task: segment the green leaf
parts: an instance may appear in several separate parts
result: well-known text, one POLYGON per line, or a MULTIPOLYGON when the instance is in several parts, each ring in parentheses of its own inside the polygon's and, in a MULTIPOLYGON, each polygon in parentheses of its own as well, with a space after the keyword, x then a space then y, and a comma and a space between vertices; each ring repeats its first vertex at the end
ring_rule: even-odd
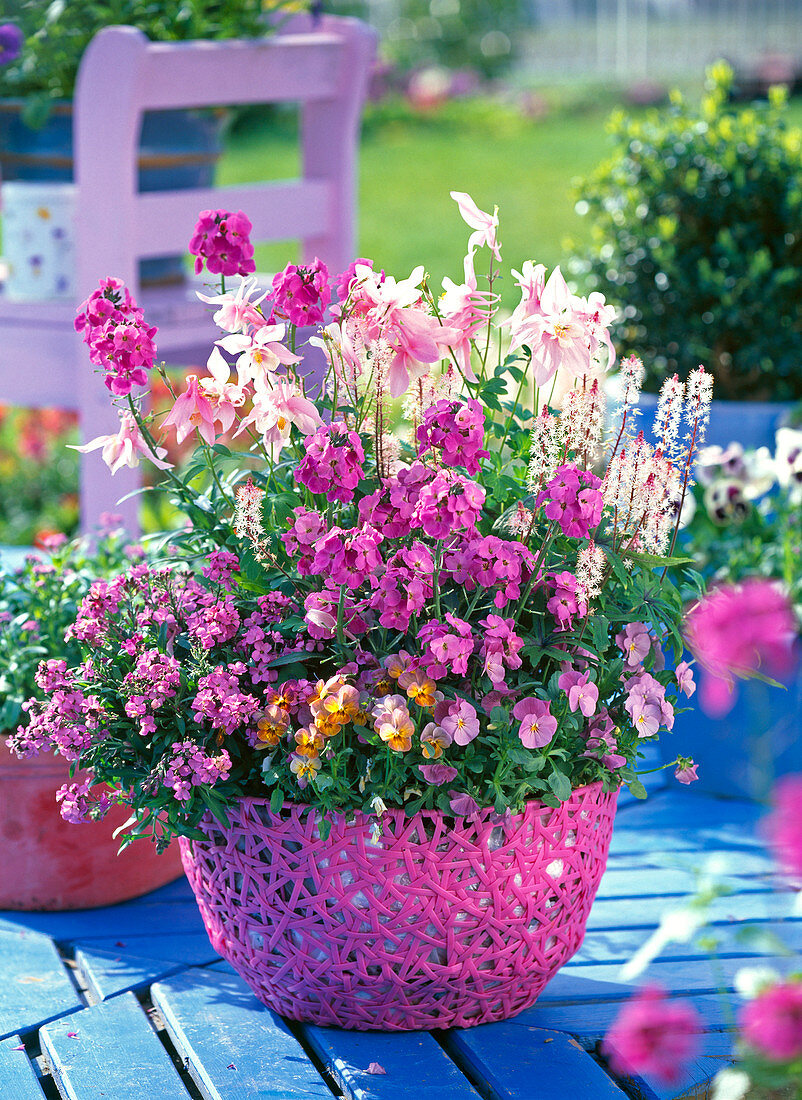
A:
POLYGON ((314 780, 315 788, 321 791, 330 788, 333 784, 333 779, 330 775, 324 774, 318 774, 314 780))
POLYGON ((647 793, 646 789, 641 781, 637 779, 633 779, 629 784, 629 790, 635 798, 642 800, 647 798, 647 793))
POLYGON ((566 775, 561 772, 554 770, 548 777, 548 783, 550 788, 554 794, 561 802, 566 802, 571 795, 572 790, 570 781, 566 775))
POLYGON ((283 792, 280 788, 276 788, 271 794, 270 803, 270 809, 275 814, 279 814, 284 802, 284 796, 283 792))
POLYGON ((642 565, 659 567, 668 566, 675 566, 694 563, 694 559, 683 556, 663 556, 649 553, 632 551, 627 551, 624 556, 642 565))

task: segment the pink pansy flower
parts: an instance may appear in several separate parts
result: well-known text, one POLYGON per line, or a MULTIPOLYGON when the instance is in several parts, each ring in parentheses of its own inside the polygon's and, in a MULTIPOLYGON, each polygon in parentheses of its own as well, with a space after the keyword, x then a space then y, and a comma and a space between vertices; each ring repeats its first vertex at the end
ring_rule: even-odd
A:
POLYGON ((795 774, 782 777, 775 785, 772 794, 772 810, 765 821, 765 831, 776 859, 785 872, 802 878, 802 775, 795 774))
POLYGON ((197 297, 205 303, 219 305, 218 309, 213 316, 214 323, 222 330, 229 333, 242 333, 250 325, 258 328, 266 324, 264 316, 257 308, 267 296, 267 290, 251 302, 251 296, 258 288, 257 278, 242 278, 240 286, 236 292, 227 292, 215 295, 205 295, 196 290, 197 297))
POLYGON ((739 1021, 744 1041, 751 1047, 772 1062, 788 1062, 802 1056, 802 982, 792 979, 769 986, 757 994, 740 1012, 739 1021))
POLYGON ((679 690, 689 698, 693 695, 696 689, 692 668, 688 663, 683 661, 677 665, 675 672, 679 690))
POLYGON ((176 439, 179 444, 193 431, 197 430, 208 445, 214 444, 216 436, 214 424, 215 420, 215 411, 210 401, 200 392, 197 375, 188 375, 185 391, 177 398, 173 407, 164 420, 162 426, 174 426, 176 430, 176 439))
POLYGON ((470 796, 465 793, 450 791, 449 805, 454 816, 468 816, 476 813, 479 809, 478 803, 470 796))
POLYGON ((275 372, 281 365, 288 366, 300 362, 300 358, 282 344, 286 327, 283 323, 275 325, 266 324, 250 334, 232 334, 216 342, 228 353, 237 355, 236 368, 241 386, 250 381, 258 384, 264 381, 266 374, 275 372))
POLYGON ((694 764, 693 759, 680 757, 678 761, 678 765, 674 775, 677 780, 684 785, 688 785, 698 780, 697 770, 699 765, 694 764))
POLYGON ((634 667, 641 665, 652 649, 652 639, 645 623, 638 622, 625 625, 624 631, 616 636, 616 643, 625 655, 627 666, 634 667))
POLYGON ((590 717, 594 715, 598 701, 598 689, 595 683, 589 681, 589 673, 580 673, 572 669, 566 669, 558 679, 558 685, 568 696, 569 709, 573 712, 580 710, 585 717, 590 717))
POLYGON ((492 251, 496 261, 501 262, 501 255, 496 232, 499 224, 497 207, 492 216, 478 209, 472 197, 466 193, 455 191, 451 191, 449 196, 457 202, 461 216, 468 226, 474 230, 468 241, 468 248, 472 251, 485 245, 492 251))
POLYGON ((603 1048, 615 1073, 626 1075, 653 1076, 667 1083, 675 1081, 679 1078, 685 1065, 695 1053, 701 1028, 701 1019, 691 1004, 685 1001, 670 998, 657 986, 648 986, 641 990, 622 1008, 605 1037, 603 1048))
POLYGON ((86 444, 71 448, 86 453, 102 447, 102 458, 113 474, 125 466, 133 468, 139 466, 139 455, 143 455, 159 469, 170 469, 172 464, 162 461, 167 452, 165 448, 157 447, 154 453, 142 435, 133 416, 129 413, 124 413, 121 418, 121 425, 118 434, 98 437, 86 444))
POLYGON ((476 738, 480 731, 479 722, 476 709, 465 700, 459 699, 451 703, 447 714, 440 721, 441 727, 457 745, 467 745, 476 738))
POLYGON ((442 785, 452 780, 457 776, 458 772, 456 768, 442 763, 425 765, 418 765, 418 770, 428 784, 433 785, 442 785))
POLYGON ((557 729, 557 719, 550 714, 550 701, 533 697, 519 700, 513 708, 513 717, 520 722, 519 733, 520 740, 525 747, 531 749, 546 747, 551 741, 557 729))

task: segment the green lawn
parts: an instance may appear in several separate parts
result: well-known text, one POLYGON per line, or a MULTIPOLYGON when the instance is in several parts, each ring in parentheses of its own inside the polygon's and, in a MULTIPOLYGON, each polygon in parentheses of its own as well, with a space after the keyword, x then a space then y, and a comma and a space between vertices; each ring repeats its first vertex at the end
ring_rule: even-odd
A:
MULTIPOLYGON (((584 238, 588 227, 574 212, 571 179, 591 169, 607 151, 603 112, 560 113, 535 121, 485 101, 451 103, 435 115, 415 116, 403 108, 384 107, 368 112, 360 155, 359 252, 399 278, 422 262, 437 282, 446 274, 459 279, 468 233, 448 192, 453 189, 469 192, 483 210, 499 205, 503 266, 518 268, 527 257, 553 266, 565 257, 561 246, 565 237, 584 238)), ((297 169, 292 126, 284 118, 261 123, 255 117, 233 134, 218 175, 221 184, 292 175, 297 169)), ((272 246, 257 251, 259 269, 274 269, 287 261, 287 248, 272 246)), ((511 287, 510 304, 517 293, 511 287)))

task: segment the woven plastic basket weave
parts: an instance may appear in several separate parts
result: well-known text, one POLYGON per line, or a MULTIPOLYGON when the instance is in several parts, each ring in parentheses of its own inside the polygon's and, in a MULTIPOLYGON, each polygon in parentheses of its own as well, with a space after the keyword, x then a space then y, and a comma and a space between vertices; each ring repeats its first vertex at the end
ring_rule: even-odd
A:
POLYGON ((468 1026, 504 1019, 532 1005, 547 982, 580 946, 591 905, 606 863, 617 797, 596 784, 577 790, 556 810, 535 802, 502 825, 489 809, 471 818, 456 818, 426 811, 408 819, 398 810, 382 815, 383 835, 374 843, 369 832, 375 818, 337 819, 326 841, 320 839, 315 811, 289 804, 275 815, 264 800, 245 799, 234 809, 228 830, 209 817, 203 822, 208 841, 181 840, 183 861, 213 946, 227 959, 264 1003, 286 1018, 351 1029, 407 1030, 468 1026))

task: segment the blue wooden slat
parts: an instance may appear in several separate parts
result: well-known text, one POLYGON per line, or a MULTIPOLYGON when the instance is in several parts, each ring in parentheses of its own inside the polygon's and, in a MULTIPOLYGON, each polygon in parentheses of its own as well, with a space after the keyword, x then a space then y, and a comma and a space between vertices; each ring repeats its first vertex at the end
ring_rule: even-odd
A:
POLYGON ((240 978, 228 966, 202 970, 190 970, 153 986, 152 996, 176 1048, 206 1100, 279 1100, 331 1098, 331 1092, 285 1022, 259 1002, 240 978))
POLYGON ((757 823, 766 812, 765 807, 744 800, 726 799, 694 794, 692 790, 683 789, 678 786, 658 793, 636 805, 624 806, 617 816, 618 826, 625 827, 630 823, 648 829, 682 830, 688 828, 695 830, 710 828, 735 833, 739 828, 753 835, 757 823))
POLYGON ((478 1100, 477 1092, 430 1034, 424 1032, 394 1033, 366 1032, 348 1032, 308 1025, 301 1028, 302 1035, 340 1086, 347 1100, 444 1100, 478 1100), (385 1070, 386 1074, 369 1074, 366 1069, 375 1062, 385 1070))
POLYGON ((106 1003, 91 1007, 48 1025, 40 1031, 42 1049, 64 1100, 188 1100, 187 1092, 170 1059, 134 996, 127 994, 106 1003))
MULTIPOLYGON (((612 861, 602 879, 597 894, 597 898, 638 898, 642 896, 675 897, 685 897, 694 892, 697 884, 696 876, 686 870, 648 868, 641 870, 626 869, 618 870, 612 861)), ((770 890, 770 882, 755 878, 740 878, 734 875, 723 875, 720 880, 740 893, 751 892, 764 892, 770 890)))
POLYGON ((122 992, 142 988, 185 967, 203 965, 218 960, 219 956, 211 946, 207 934, 203 933, 180 936, 163 936, 139 937, 116 943, 110 939, 97 939, 77 947, 75 955, 76 964, 95 1000, 105 1000, 122 992))
MULTIPOLYGON (((613 962, 621 965, 630 959, 649 937, 649 931, 641 929, 625 929, 588 932, 581 947, 571 960, 572 965, 613 962)), ((718 951, 719 957, 749 957, 761 954, 759 943, 751 938, 739 940, 737 935, 750 925, 749 921, 739 920, 726 925, 717 925, 716 932, 720 945, 718 951)), ((789 949, 802 950, 802 923, 768 921, 762 923, 759 930, 761 934, 779 939, 789 949)), ((660 952, 661 960, 698 958, 707 960, 707 953, 692 942, 669 943, 660 952)), ((770 944, 770 950, 777 950, 776 944, 770 944)))
POLYGON ((0 931, 0 1039, 18 1032, 24 1033, 45 1022, 80 1008, 83 1004, 51 940, 39 934, 25 931, 0 931))
POLYGON ((500 1023, 467 1030, 456 1030, 447 1034, 446 1047, 476 1080, 482 1081, 491 1100, 551 1100, 563 1100, 567 1097, 580 1097, 584 1100, 624 1100, 625 1095, 603 1070, 575 1040, 562 1033, 500 1023))
MULTIPOLYGON (((547 1029, 564 1032, 576 1037, 586 1049, 592 1049, 606 1034, 628 997, 628 993, 619 1000, 593 1001, 582 1004, 556 1004, 540 1001, 509 1021, 510 1025, 547 1029)), ((742 1002, 735 994, 715 994, 690 995, 684 998, 696 1008, 705 1024, 706 1029, 712 1031, 723 1031, 729 1028, 742 1002)))
MULTIPOLYGON (((591 911, 587 926, 588 930, 624 928, 648 928, 655 927, 664 913, 682 906, 682 899, 675 897, 639 897, 634 905, 632 899, 597 899, 591 911)), ((783 930, 786 924, 802 920, 800 916, 792 914, 794 896, 791 892, 773 893, 763 892, 759 893, 735 894, 720 898, 713 902, 708 910, 712 923, 726 923, 733 919, 757 923, 773 920, 783 921, 783 930)))
POLYGON ((38 1081, 37 1075, 24 1049, 14 1049, 21 1046, 20 1037, 13 1036, 0 1042, 0 1096, 5 1100, 43 1100, 44 1095, 38 1081))

